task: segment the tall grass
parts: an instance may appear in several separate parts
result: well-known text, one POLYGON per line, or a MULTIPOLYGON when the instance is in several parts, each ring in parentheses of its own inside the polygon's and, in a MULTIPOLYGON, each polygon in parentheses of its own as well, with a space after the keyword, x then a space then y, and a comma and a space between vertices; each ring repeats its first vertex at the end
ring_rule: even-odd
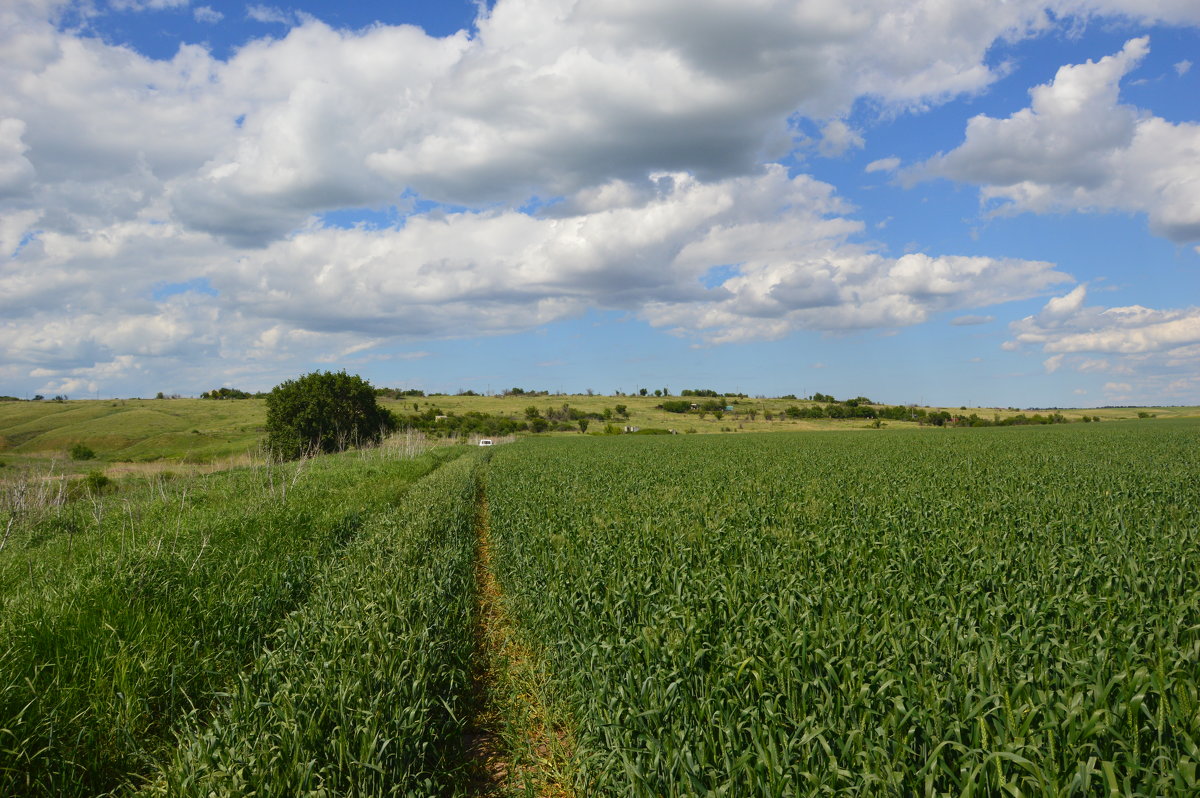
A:
POLYGON ((460 787, 465 777, 462 739, 467 715, 469 661, 472 653, 473 559, 477 461, 462 458, 420 482, 395 507, 374 517, 348 546, 303 606, 269 640, 253 667, 238 679, 220 713, 209 723, 190 726, 171 762, 147 792, 175 796, 440 795, 460 787))
POLYGON ((203 718, 243 668, 255 660, 267 635, 306 600, 330 562, 374 516, 394 502, 405 487, 454 454, 443 451, 414 460, 357 460, 348 456, 178 480, 126 483, 120 492, 80 497, 39 515, 13 532, 0 558, 0 795, 91 796, 120 788, 150 770, 185 717, 203 718))
POLYGON ((498 574, 508 609, 557 674, 554 686, 575 717, 577 788, 595 795, 1198 795, 1200 724, 1200 454, 1195 422, 1143 427, 1112 424, 1050 429, 949 430, 942 434, 775 436, 542 440, 496 451, 489 477, 491 522, 498 574))

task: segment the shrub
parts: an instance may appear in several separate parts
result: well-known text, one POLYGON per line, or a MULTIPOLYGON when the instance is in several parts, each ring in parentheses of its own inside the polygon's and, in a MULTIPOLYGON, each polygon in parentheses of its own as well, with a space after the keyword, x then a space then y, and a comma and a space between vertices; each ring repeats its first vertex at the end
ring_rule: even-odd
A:
POLYGON ((84 478, 83 483, 89 494, 96 495, 101 493, 112 484, 111 480, 100 471, 91 471, 84 478))
POLYGON ((95 459, 96 455, 95 451, 85 444, 81 442, 73 444, 69 450, 70 457, 74 460, 83 461, 95 459))

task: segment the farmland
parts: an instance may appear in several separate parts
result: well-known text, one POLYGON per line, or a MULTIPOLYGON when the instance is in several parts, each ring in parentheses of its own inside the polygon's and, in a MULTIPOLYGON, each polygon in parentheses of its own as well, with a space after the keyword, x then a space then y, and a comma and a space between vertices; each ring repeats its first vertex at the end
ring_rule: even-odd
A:
POLYGON ((577 785, 597 794, 696 795, 716 790, 735 795, 1197 794, 1200 729, 1200 531, 1200 449, 1194 423, 1142 430, 1135 425, 947 431, 947 435, 781 436, 564 442, 498 451, 490 473, 490 508, 498 574, 514 618, 543 652, 575 729, 577 785))
POLYGON ((265 464, 192 477, 128 476, 107 487, 74 485, 66 501, 15 513, 0 555, 0 795, 480 795, 1192 795, 1200 793, 1200 421, 1158 420, 981 429, 902 429, 683 436, 543 436, 483 451, 463 446, 349 452, 284 466, 265 464), (503 766, 481 766, 480 738, 503 766))

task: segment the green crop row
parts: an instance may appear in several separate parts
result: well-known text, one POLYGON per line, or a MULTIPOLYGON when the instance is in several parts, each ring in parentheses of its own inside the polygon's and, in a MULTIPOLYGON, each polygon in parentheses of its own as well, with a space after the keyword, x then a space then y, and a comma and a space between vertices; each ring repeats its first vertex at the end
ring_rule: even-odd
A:
POLYGON ((1132 424, 910 433, 540 440, 497 451, 489 474, 489 505, 497 574, 509 612, 555 675, 552 687, 573 715, 577 787, 582 795, 1200 795, 1200 449, 1195 422, 1147 427, 1132 424))
POLYGON ((0 795, 97 795, 128 786, 153 769, 185 718, 203 720, 242 670, 254 662, 269 634, 307 600, 339 553, 416 481, 452 455, 442 451, 411 460, 362 459, 350 456, 212 475, 205 478, 124 484, 119 493, 86 497, 62 506, 19 509, 0 557, 0 795))
POLYGON ((469 662, 472 652, 473 569, 476 459, 463 458, 416 484, 397 506, 369 522, 306 602, 269 640, 254 666, 240 677, 220 713, 208 724, 198 724, 183 736, 177 754, 150 792, 173 796, 434 795, 449 793, 466 778, 462 748, 469 698, 469 662))

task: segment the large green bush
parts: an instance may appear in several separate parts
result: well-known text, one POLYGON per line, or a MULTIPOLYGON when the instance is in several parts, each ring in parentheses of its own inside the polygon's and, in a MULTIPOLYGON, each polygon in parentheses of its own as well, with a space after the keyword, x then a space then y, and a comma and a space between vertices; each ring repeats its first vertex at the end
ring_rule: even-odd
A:
POLYGON ((375 443, 396 425, 390 412, 377 405, 374 388, 359 376, 325 371, 314 372, 276 386, 266 398, 267 418, 267 445, 273 456, 280 459, 295 459, 309 453, 339 451, 351 446, 375 443))

